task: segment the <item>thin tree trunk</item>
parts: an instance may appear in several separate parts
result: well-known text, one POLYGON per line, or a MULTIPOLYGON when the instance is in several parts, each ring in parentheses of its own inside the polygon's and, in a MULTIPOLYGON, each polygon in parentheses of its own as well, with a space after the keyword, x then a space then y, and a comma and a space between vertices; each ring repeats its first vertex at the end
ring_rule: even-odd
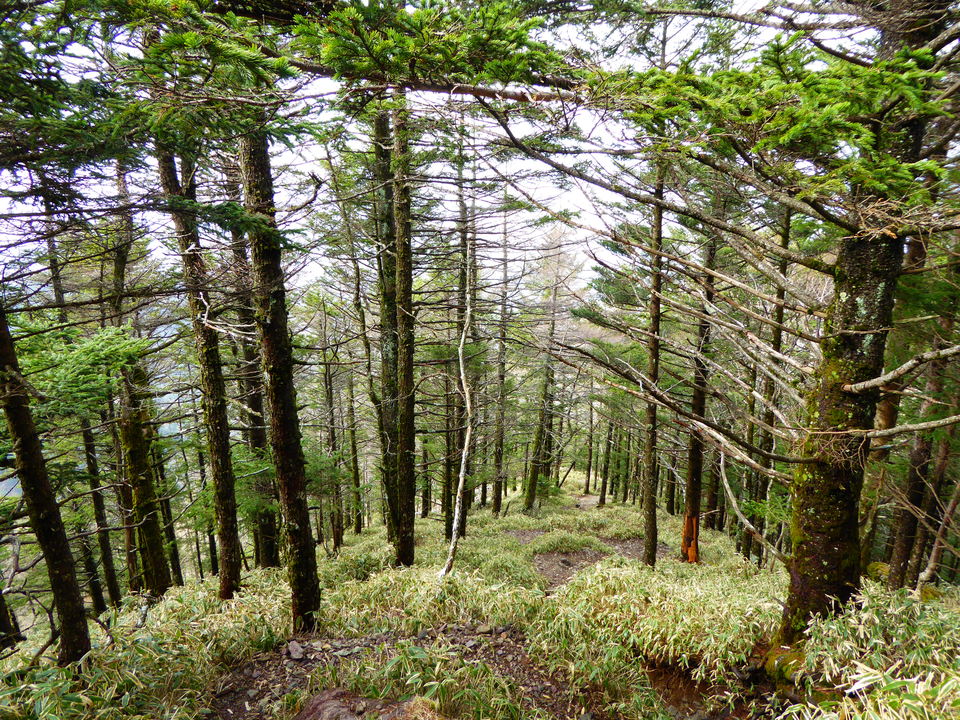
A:
MULTIPOLYGON (((776 446, 772 431, 765 429, 774 427, 776 419, 773 407, 776 400, 776 388, 774 379, 769 373, 764 377, 762 394, 766 404, 763 417, 764 426, 760 431, 759 449, 771 454, 776 446)), ((776 290, 776 303, 773 309, 773 319, 775 323, 772 330, 771 346, 772 350, 771 361, 774 365, 778 365, 777 356, 782 350, 783 339, 784 303, 786 295, 783 286, 778 286, 776 290)), ((787 208, 784 212, 783 228, 781 232, 781 247, 788 250, 791 236, 792 211, 787 208)), ((769 477, 761 473, 757 478, 758 491, 756 499, 767 503, 770 485, 769 477)), ((756 527, 762 535, 766 530, 766 512, 757 518, 756 527)), ((777 270, 780 275, 786 277, 788 269, 788 261, 781 257, 777 270)), ((773 463, 769 458, 761 457, 759 461, 764 468, 773 468, 773 463)), ((762 567, 763 557, 763 548, 761 544, 758 551, 758 567, 762 567)))
MULTIPOLYGON (((686 562, 695 563, 699 562, 699 532, 703 462, 703 439, 697 431, 689 433, 687 474, 685 486, 685 507, 681 546, 681 556, 686 562)), ((702 280, 705 287, 705 300, 702 309, 703 316, 698 325, 697 347, 694 359, 694 382, 691 403, 691 414, 699 418, 705 417, 708 374, 708 366, 704 357, 709 351, 711 328, 707 315, 714 298, 714 276, 708 271, 702 280)), ((712 234, 708 239, 705 255, 704 266, 709 271, 714 268, 717 249, 717 240, 712 234)))
POLYGON ((157 160, 162 189, 171 205, 170 211, 180 250, 189 308, 195 339, 200 376, 203 417, 214 490, 214 507, 220 555, 219 597, 225 600, 233 597, 240 584, 240 548, 236 509, 235 484, 230 447, 230 427, 218 335, 210 321, 211 302, 208 289, 209 279, 203 255, 195 212, 182 203, 196 203, 196 169, 192 159, 182 156, 179 176, 173 153, 157 144, 157 160))
POLYGON ((122 600, 122 594, 116 572, 110 539, 104 499, 100 487, 100 475, 94 435, 87 421, 83 420, 81 424, 85 459, 94 513, 101 562, 110 603, 113 607, 119 607, 122 600))
MULTIPOLYGON (((887 585, 892 589, 903 587, 908 578, 908 565, 917 535, 918 517, 922 515, 921 508, 930 477, 930 469, 934 440, 930 432, 915 434, 908 462, 906 487, 903 500, 896 516, 895 535, 887 585)), ((921 421, 934 420, 941 411, 940 397, 943 393, 947 360, 938 358, 927 365, 925 387, 919 413, 921 421)), ((943 338, 951 337, 954 322, 952 317, 942 317, 940 321, 941 332, 934 345, 934 350, 942 349, 946 344, 943 338)))
POLYGON ((331 363, 336 361, 336 356, 328 357, 327 317, 326 307, 324 305, 324 349, 323 356, 324 366, 323 377, 327 416, 327 443, 331 463, 334 463, 329 481, 332 485, 333 493, 332 500, 333 506, 330 513, 331 533, 333 551, 337 552, 343 544, 344 527, 342 494, 339 476, 339 462, 334 462, 338 455, 338 449, 336 431, 333 377, 331 363))
MULTIPOLYGON (((468 288, 465 294, 464 321, 457 352, 461 394, 464 401, 465 438, 461 455, 453 522, 456 528, 462 524, 461 516, 465 513, 464 499, 469 463, 469 449, 471 445, 473 430, 473 410, 472 393, 468 378, 468 371, 465 353, 466 342, 471 324, 473 311, 472 294, 468 288)), ((451 572, 456 556, 460 534, 455 532, 451 539, 446 562, 438 575, 441 580, 451 572)), ((466 278, 473 278, 468 264, 466 278)), ((470 262, 471 254, 467 252, 467 262, 470 262)))
POLYGON ((22 377, 12 337, 9 330, 5 308, 0 304, 0 404, 3 408, 15 456, 15 467, 33 531, 44 557, 60 633, 58 660, 62 666, 80 660, 91 648, 82 596, 74 562, 55 493, 50 482, 40 440, 29 404, 29 391, 22 377))
POLYGON ((353 493, 352 503, 353 529, 356 534, 361 534, 363 525, 363 504, 356 429, 354 386, 353 374, 351 369, 347 377, 347 422, 350 447, 350 457, 353 493))
POLYGON ((607 433, 601 473, 601 483, 598 502, 598 507, 605 507, 608 484, 608 480, 611 462, 611 457, 613 446, 614 424, 611 418, 608 422, 607 433))

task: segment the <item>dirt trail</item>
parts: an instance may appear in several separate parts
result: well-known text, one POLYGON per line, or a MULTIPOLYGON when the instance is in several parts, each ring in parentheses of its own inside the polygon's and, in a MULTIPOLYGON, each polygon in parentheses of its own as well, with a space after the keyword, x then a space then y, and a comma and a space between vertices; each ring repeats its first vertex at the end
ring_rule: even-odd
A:
MULTIPOLYGON (((397 655, 400 644, 411 643, 420 647, 444 648, 466 663, 482 662, 493 670, 495 674, 516 684, 522 690, 526 713, 540 712, 557 720, 616 720, 616 716, 602 713, 602 697, 587 687, 572 686, 567 678, 550 672, 530 657, 526 637, 518 628, 443 624, 408 638, 397 633, 380 633, 357 638, 333 638, 316 635, 298 636, 272 650, 259 653, 221 679, 212 704, 213 716, 222 720, 266 720, 282 698, 293 691, 318 693, 322 690, 336 695, 339 689, 312 687, 311 676, 325 666, 341 666, 359 661, 380 664, 397 655)), ((733 709, 711 707, 709 698, 717 696, 721 689, 693 681, 688 672, 674 668, 649 668, 647 672, 651 687, 661 699, 667 716, 679 720, 740 720, 765 716, 751 714, 747 705, 742 701, 733 709)), ((595 549, 572 552, 538 553, 533 560, 538 571, 548 580, 548 594, 568 581, 576 573, 610 555, 595 549)), ((642 557, 643 538, 624 539, 600 537, 601 541, 613 548, 617 554, 630 558, 642 557)), ((350 717, 377 719, 380 708, 397 705, 369 700, 354 703, 360 710, 350 717)), ((545 533, 541 530, 506 531, 525 545, 545 533)), ((577 507, 586 510, 597 506, 597 495, 578 496, 577 507)), ((661 542, 657 553, 660 560, 673 558, 674 549, 661 542)), ((357 697, 344 691, 343 696, 357 697)))
MULTIPOLYGON (((331 638, 309 635, 298 636, 271 651, 261 652, 222 679, 212 706, 215 717, 225 720, 258 720, 271 717, 267 708, 289 692, 310 690, 310 676, 323 665, 341 665, 351 661, 368 659, 379 664, 396 655, 399 642, 409 642, 418 646, 448 648, 466 663, 483 662, 499 676, 517 684, 523 692, 525 709, 529 712, 542 711, 559 720, 587 718, 594 720, 615 720, 600 711, 600 700, 588 689, 571 686, 566 679, 547 670, 529 657, 526 638, 517 628, 483 625, 442 625, 425 629, 415 636, 405 637, 396 633, 385 633, 356 638, 331 638)), ((376 711, 377 703, 370 703, 370 711, 376 711)), ((370 713, 371 720, 378 716, 370 713)))

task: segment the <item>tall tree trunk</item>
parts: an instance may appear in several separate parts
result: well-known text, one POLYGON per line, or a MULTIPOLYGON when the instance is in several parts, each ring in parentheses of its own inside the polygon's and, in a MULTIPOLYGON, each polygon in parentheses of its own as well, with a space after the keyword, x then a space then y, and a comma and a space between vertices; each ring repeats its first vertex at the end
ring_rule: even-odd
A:
POLYGON ((335 460, 338 456, 332 363, 336 361, 336 355, 328 356, 327 349, 329 342, 327 334, 327 313, 324 305, 324 350, 323 354, 324 368, 323 375, 324 391, 327 414, 327 443, 330 460, 332 464, 330 481, 332 485, 332 507, 330 513, 331 535, 333 551, 337 552, 343 544, 344 531, 342 494, 340 484, 340 473, 339 462, 335 460))
MULTIPOLYGON (((267 434, 267 420, 264 408, 264 381, 260 353, 252 336, 257 332, 252 293, 252 282, 246 233, 238 226, 231 230, 231 247, 238 300, 236 312, 238 322, 242 330, 239 341, 242 358, 240 378, 247 425, 245 436, 249 448, 256 457, 273 466, 267 434)), ((261 567, 280 567, 280 553, 276 513, 274 508, 277 498, 277 491, 271 472, 266 472, 254 478, 252 484, 261 504, 254 513, 255 535, 258 541, 257 564, 261 567)), ((239 167, 232 163, 225 169, 225 183, 229 197, 239 202, 241 198, 240 184, 242 180, 239 167)))
POLYGON ((397 276, 397 238, 395 204, 395 185, 393 177, 393 132, 387 111, 381 111, 374 118, 374 176, 377 184, 376 195, 376 235, 379 247, 377 261, 379 276, 381 361, 381 478, 385 497, 388 538, 396 547, 400 508, 397 472, 398 466, 398 424, 399 402, 398 377, 397 276))
POLYGON ((498 338, 496 365, 497 369, 497 392, 494 439, 494 475, 492 509, 494 516, 499 516, 502 509, 502 500, 505 493, 505 482, 504 451, 506 416, 506 348, 508 284, 508 245, 505 215, 502 241, 501 274, 501 288, 499 301, 498 338))
POLYGON ((353 489, 352 504, 353 530, 357 534, 361 534, 363 525, 363 504, 361 476, 359 462, 354 403, 354 382, 352 370, 349 370, 347 378, 347 422, 350 450, 350 463, 353 489))
POLYGON ((540 477, 549 478, 549 474, 552 451, 552 429, 555 371, 550 353, 556 330, 557 283, 556 278, 551 291, 549 307, 550 316, 547 341, 547 351, 545 357, 540 397, 540 407, 537 427, 535 433, 525 493, 523 509, 526 513, 532 511, 536 502, 540 477))
POLYGON ((410 173, 411 165, 409 142, 408 112, 404 107, 395 111, 394 132, 394 201, 396 241, 396 261, 397 399, 396 544, 397 564, 407 566, 413 565, 415 548, 416 486, 415 373, 415 311, 413 301, 413 262, 410 173))
POLYGON ((219 595, 220 599, 231 599, 240 585, 240 546, 236 510, 235 484, 230 447, 230 431, 226 392, 217 332, 210 323, 211 302, 208 288, 209 280, 201 245, 196 215, 188 204, 196 204, 196 168, 191 158, 182 155, 179 177, 173 153, 158 144, 157 159, 162 189, 171 205, 170 211, 180 250, 189 308, 195 339, 200 376, 203 415, 214 490, 214 508, 220 556, 219 595))
POLYGON ((49 478, 40 440, 29 404, 29 392, 21 373, 12 336, 9 330, 5 308, 0 304, 0 404, 3 408, 15 456, 15 468, 33 531, 44 557, 60 633, 58 660, 62 666, 80 660, 91 648, 82 596, 74 562, 56 496, 49 478))
MULTIPOLYGON (((681 546, 681 555, 684 562, 699 563, 699 532, 703 463, 703 441, 699 432, 693 431, 689 435, 687 473, 685 487, 685 507, 681 546)), ((691 412, 694 417, 701 418, 705 417, 708 374, 708 366, 704 356, 709 352, 711 325, 707 316, 714 298, 714 277, 709 271, 714 268, 717 249, 716 237, 711 234, 708 239, 705 254, 704 265, 707 270, 702 281, 704 285, 704 303, 702 307, 703 316, 698 325, 697 346, 694 357, 694 379, 691 403, 691 412)))
POLYGON ((591 379, 591 387, 588 396, 588 418, 587 453, 583 491, 583 495, 590 494, 590 488, 591 474, 593 470, 594 421, 592 390, 592 376, 591 379))
POLYGON ((842 390, 844 385, 871 379, 882 373, 887 330, 891 323, 894 293, 902 261, 901 239, 863 235, 842 238, 835 266, 834 298, 828 310, 821 344, 822 358, 816 374, 818 381, 808 400, 808 433, 801 453, 818 461, 798 465, 792 481, 790 586, 778 637, 780 644, 788 645, 798 639, 812 615, 828 613, 848 600, 858 589, 860 580, 859 501, 868 444, 862 437, 845 431, 871 429, 877 400, 876 392, 853 393, 842 390))
MULTIPOLYGON (((646 434, 643 452, 643 474, 642 503, 644 519, 644 537, 643 562, 652 568, 655 564, 658 541, 657 510, 657 483, 659 475, 659 465, 657 456, 658 434, 658 408, 655 402, 651 401, 646 404, 645 413, 646 434)), ((662 269, 663 209, 658 205, 654 205, 651 232, 651 274, 648 307, 649 319, 647 349, 647 374, 653 384, 659 383, 660 353, 662 269)), ((660 201, 664 194, 664 167, 658 165, 653 197, 660 201)))
POLYGON ((250 232, 256 320, 266 380, 266 395, 270 418, 269 437, 274 460, 288 552, 287 567, 292 599, 293 627, 304 630, 314 630, 321 597, 317 572, 316 549, 311 530, 307 499, 305 462, 302 447, 293 371, 294 359, 289 331, 280 233, 276 229, 274 192, 267 137, 263 131, 249 132, 241 140, 240 154, 247 209, 259 222, 250 232))
MULTIPOLYGON (((137 361, 122 370, 119 409, 116 419, 119 456, 118 465, 123 469, 123 480, 119 490, 125 525, 129 529, 125 537, 130 590, 143 588, 156 597, 162 596, 172 583, 165 553, 159 508, 150 460, 150 446, 148 428, 151 422, 151 407, 147 394, 148 376, 141 362, 137 361), (136 550, 140 557, 139 569, 136 550)), ((113 249, 112 310, 114 323, 118 328, 123 322, 123 301, 126 291, 126 269, 135 238, 134 218, 130 209, 120 212, 117 243, 113 249)), ((120 201, 126 206, 131 205, 124 167, 117 165, 117 188, 120 201)))

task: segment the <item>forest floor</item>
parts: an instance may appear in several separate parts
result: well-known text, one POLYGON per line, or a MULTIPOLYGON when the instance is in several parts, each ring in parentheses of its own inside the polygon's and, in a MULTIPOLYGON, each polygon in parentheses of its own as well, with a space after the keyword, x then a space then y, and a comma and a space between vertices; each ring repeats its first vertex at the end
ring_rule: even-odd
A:
MULTIPOLYGON (((408 636, 397 632, 375 633, 356 637, 313 634, 296 634, 272 649, 260 652, 219 680, 211 708, 220 720, 265 720, 276 716, 271 709, 289 693, 308 695, 324 692, 332 699, 324 705, 327 715, 312 709, 311 718, 348 718, 344 706, 358 718, 388 717, 395 704, 361 696, 341 689, 317 686, 316 676, 335 677, 342 665, 394 662, 400 652, 409 652, 410 647, 438 649, 462 665, 481 664, 519 690, 521 716, 560 720, 613 720, 619 716, 607 710, 608 700, 588 686, 573 685, 564 674, 541 663, 532 654, 525 632, 515 626, 487 623, 439 624, 408 636)), ((654 717, 696 720, 716 720, 762 716, 741 698, 733 707, 717 707, 715 700, 725 689, 692 678, 690 672, 678 667, 652 665, 645 668, 647 682, 660 701, 654 717)), ((621 538, 592 535, 605 549, 557 550, 533 553, 533 564, 544 581, 545 596, 549 596, 578 573, 613 555, 628 559, 640 559, 643 549, 643 538, 621 538)), ((502 531, 525 546, 550 532, 542 529, 502 531)), ((574 507, 582 511, 597 511, 597 495, 580 495, 572 498, 574 507)), ((677 553, 661 541, 657 554, 659 562, 676 562, 677 553)), ((770 688, 754 689, 750 692, 755 698, 770 688)))
POLYGON ((512 493, 501 518, 482 508, 473 509, 452 575, 437 577, 448 550, 437 516, 417 520, 415 566, 396 569, 384 527, 376 525, 348 535, 340 553, 317 557, 322 597, 315 634, 291 634, 290 591, 282 569, 254 569, 244 574, 242 591, 229 601, 220 601, 215 578, 171 588, 159 603, 131 597, 122 609, 100 618, 83 674, 59 669, 38 641, 22 643, 16 654, 0 661, 0 718, 15 720, 414 720, 864 720, 960 720, 960 589, 943 585, 924 587, 924 592, 894 591, 866 578, 859 598, 834 617, 811 621, 802 649, 774 649, 765 668, 778 678, 778 690, 760 682, 760 663, 780 621, 787 574, 781 567, 759 569, 737 553, 734 538, 717 531, 703 530, 699 565, 678 561, 682 518, 658 513, 660 547, 654 569, 636 559, 642 546, 643 514, 633 504, 609 503, 604 508, 568 489, 546 498, 534 514, 517 513, 518 493, 512 493))

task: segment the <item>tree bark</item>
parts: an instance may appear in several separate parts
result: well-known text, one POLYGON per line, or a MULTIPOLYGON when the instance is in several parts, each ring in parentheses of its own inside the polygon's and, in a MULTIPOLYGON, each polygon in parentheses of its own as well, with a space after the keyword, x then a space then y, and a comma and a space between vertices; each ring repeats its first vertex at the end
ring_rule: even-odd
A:
POLYGON ((415 311, 413 301, 413 267, 410 168, 408 113, 404 107, 395 111, 394 126, 394 194, 396 266, 397 394, 396 547, 397 565, 409 566, 414 562, 415 544, 416 490, 415 369, 415 311))
POLYGON ((822 343, 822 359, 816 372, 817 384, 808 399, 808 435, 802 447, 802 456, 817 458, 816 462, 798 465, 793 477, 790 533, 793 550, 789 565, 790 585, 778 637, 779 644, 789 645, 799 638, 811 616, 830 613, 858 590, 860 581, 859 500, 868 445, 862 437, 845 431, 871 429, 877 401, 876 391, 857 394, 842 391, 843 385, 871 379, 882 372, 887 330, 891 323, 894 293, 902 261, 902 241, 898 238, 863 235, 842 238, 836 262, 834 298, 827 312, 822 343))
MULTIPOLYGON (((689 433, 687 473, 685 487, 685 507, 681 546, 681 557, 685 562, 699 563, 699 533, 703 464, 703 439, 697 431, 689 433)), ((697 346, 694 358, 694 379, 691 403, 691 413, 697 418, 705 417, 707 388, 709 372, 705 357, 709 350, 711 330, 710 322, 707 316, 714 298, 714 276, 708 272, 703 276, 704 293, 703 316, 698 325, 697 346)), ((717 239, 712 233, 708 239, 705 253, 704 266, 709 271, 714 268, 717 249, 717 239)))
POLYGON ((214 490, 214 508, 220 556, 219 597, 225 600, 233 597, 240 584, 240 547, 236 511, 235 482, 231 458, 229 420, 218 335, 210 321, 211 302, 208 289, 209 279, 202 251, 196 215, 190 206, 196 202, 195 166, 191 158, 181 156, 181 172, 179 176, 173 152, 157 144, 157 160, 162 189, 168 201, 180 251, 199 368, 204 424, 214 490))
POLYGON ((314 629, 321 598, 317 572, 316 549, 311 530, 307 499, 305 462, 302 447, 293 371, 294 359, 288 327, 284 273, 282 263, 282 239, 276 228, 274 192, 267 137, 261 130, 241 137, 240 154, 247 210, 258 222, 250 233, 256 321, 266 380, 266 395, 270 418, 269 437, 275 465, 288 552, 287 567, 292 599, 293 627, 305 631, 314 629))
POLYGON ((25 385, 20 369, 13 340, 9 330, 5 308, 0 304, 0 398, 14 450, 16 472, 27 508, 30 524, 44 557, 60 633, 58 661, 62 666, 78 661, 91 649, 90 641, 82 596, 74 562, 56 496, 49 478, 40 440, 29 404, 29 391, 25 385))
MULTIPOLYGON (((254 341, 256 330, 247 237, 240 227, 231 228, 231 247, 238 300, 236 312, 242 331, 239 342, 242 359, 240 379, 247 426, 245 435, 248 447, 255 456, 273 466, 267 434, 267 420, 264 407, 264 382, 260 352, 254 341)), ((257 564, 261 567, 279 567, 281 563, 276 512, 277 491, 272 473, 268 471, 253 479, 253 486, 262 504, 254 513, 255 530, 258 541, 257 564)), ((226 168, 226 181, 228 197, 241 201, 241 179, 239 167, 232 163, 226 168)))

